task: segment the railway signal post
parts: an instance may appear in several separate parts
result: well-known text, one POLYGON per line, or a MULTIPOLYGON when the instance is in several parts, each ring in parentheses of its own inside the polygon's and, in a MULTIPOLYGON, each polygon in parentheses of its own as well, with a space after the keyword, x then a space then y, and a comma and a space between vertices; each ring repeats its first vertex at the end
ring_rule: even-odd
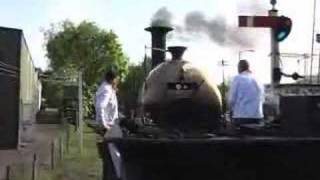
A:
POLYGON ((239 16, 239 27, 243 27, 266 28, 271 28, 271 83, 272 87, 273 87, 277 86, 280 82, 282 74, 280 66, 280 62, 279 43, 280 42, 287 38, 290 33, 292 25, 292 22, 290 18, 283 16, 278 16, 278 12, 275 8, 276 1, 274 0, 271 3, 273 7, 268 13, 268 16, 239 16))

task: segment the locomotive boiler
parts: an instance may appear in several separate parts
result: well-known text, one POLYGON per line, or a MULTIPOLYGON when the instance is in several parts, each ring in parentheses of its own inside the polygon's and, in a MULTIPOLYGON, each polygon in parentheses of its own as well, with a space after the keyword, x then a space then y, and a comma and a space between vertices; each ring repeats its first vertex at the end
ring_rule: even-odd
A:
POLYGON ((153 122, 163 128, 168 129, 177 129, 185 133, 189 132, 200 131, 206 132, 216 130, 219 128, 221 121, 221 96, 218 88, 214 81, 209 77, 200 69, 196 67, 191 63, 183 59, 183 54, 187 48, 182 46, 175 46, 169 47, 166 51, 166 33, 173 29, 168 27, 154 26, 145 29, 151 33, 152 37, 152 64, 153 68, 147 77, 142 91, 141 102, 144 109, 144 113, 149 115, 153 122), (172 56, 171 60, 165 61, 165 54, 168 50, 172 56))
POLYGON ((174 47, 169 47, 168 50, 172 55, 172 59, 161 63, 151 71, 146 79, 143 89, 141 100, 145 113, 150 114, 150 118, 161 127, 166 128, 174 128, 184 132, 205 131, 213 131, 218 129, 221 121, 221 96, 219 90, 214 82, 204 73, 200 69, 196 68, 193 64, 182 59, 182 56, 187 47, 176 46, 174 47))

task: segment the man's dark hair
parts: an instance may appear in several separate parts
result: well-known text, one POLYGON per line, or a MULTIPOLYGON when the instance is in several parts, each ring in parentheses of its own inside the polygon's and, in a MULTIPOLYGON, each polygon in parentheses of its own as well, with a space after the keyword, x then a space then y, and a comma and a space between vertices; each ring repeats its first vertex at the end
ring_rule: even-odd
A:
POLYGON ((117 73, 113 70, 110 70, 106 72, 105 76, 105 80, 110 83, 111 82, 117 77, 117 73))
POLYGON ((240 60, 238 64, 238 68, 239 72, 243 72, 244 71, 249 70, 249 68, 250 66, 248 61, 246 60, 240 60))

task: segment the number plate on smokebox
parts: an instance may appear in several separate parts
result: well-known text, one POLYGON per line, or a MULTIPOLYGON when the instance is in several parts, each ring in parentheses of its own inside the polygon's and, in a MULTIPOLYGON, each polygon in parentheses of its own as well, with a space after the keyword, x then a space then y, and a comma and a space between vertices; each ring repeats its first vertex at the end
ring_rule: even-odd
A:
POLYGON ((171 83, 167 83, 168 95, 170 95, 172 97, 179 98, 177 99, 184 98, 191 98, 192 93, 197 89, 197 83, 191 82, 173 82, 171 83))

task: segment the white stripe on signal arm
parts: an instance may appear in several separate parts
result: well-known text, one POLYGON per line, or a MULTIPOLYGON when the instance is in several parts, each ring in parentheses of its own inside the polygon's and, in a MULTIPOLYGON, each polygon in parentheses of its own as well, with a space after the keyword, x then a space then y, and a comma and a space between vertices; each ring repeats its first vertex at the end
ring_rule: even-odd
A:
POLYGON ((247 26, 250 27, 254 27, 254 17, 253 16, 249 16, 248 18, 247 16, 247 26))

